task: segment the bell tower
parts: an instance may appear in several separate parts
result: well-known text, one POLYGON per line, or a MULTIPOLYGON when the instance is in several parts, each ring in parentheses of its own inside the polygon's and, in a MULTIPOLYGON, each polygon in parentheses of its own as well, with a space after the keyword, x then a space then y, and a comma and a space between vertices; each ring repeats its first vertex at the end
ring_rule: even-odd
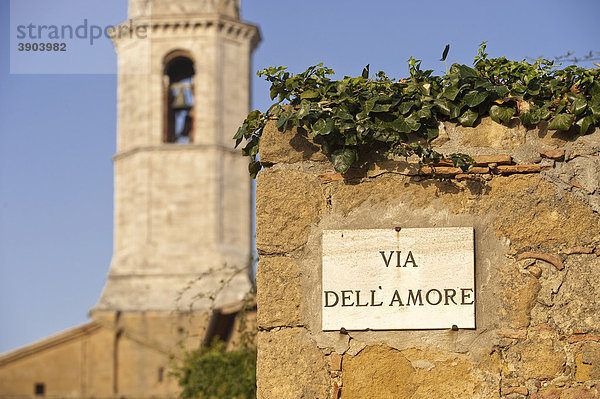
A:
POLYGON ((232 347, 242 338, 236 325, 245 325, 237 315, 250 288, 252 225, 251 181, 247 169, 247 162, 233 146, 233 136, 249 111, 251 56, 260 39, 258 28, 239 19, 239 0, 129 0, 129 16, 127 21, 113 29, 112 34, 118 57, 118 106, 117 150, 114 156, 114 251, 106 284, 98 302, 90 312, 89 322, 0 356, 0 396, 25 398, 54 397, 85 398, 174 398, 180 391, 177 379, 171 373, 174 359, 181 358, 181 348, 196 348, 218 336, 232 347))
POLYGON ((239 0, 129 0, 129 21, 113 29, 113 38, 118 56, 118 115, 117 152, 114 158, 115 177, 114 200, 114 251, 107 282, 99 301, 91 311, 92 317, 109 313, 146 312, 171 314, 180 310, 203 312, 214 306, 225 306, 240 300, 250 289, 251 227, 251 183, 244 158, 233 147, 232 136, 249 111, 251 55, 261 39, 258 28, 239 19, 239 0))

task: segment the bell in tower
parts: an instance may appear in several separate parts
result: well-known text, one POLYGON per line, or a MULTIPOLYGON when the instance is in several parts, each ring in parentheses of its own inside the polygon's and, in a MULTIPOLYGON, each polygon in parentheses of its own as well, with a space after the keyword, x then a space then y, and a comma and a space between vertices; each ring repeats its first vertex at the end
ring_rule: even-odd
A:
POLYGON ((168 80, 167 94, 168 98, 167 105, 167 119, 165 122, 165 141, 171 143, 188 143, 192 142, 192 138, 190 134, 192 130, 193 116, 192 108, 194 99, 193 90, 193 79, 194 71, 192 61, 188 58, 181 56, 174 59, 167 64, 164 78, 168 80))

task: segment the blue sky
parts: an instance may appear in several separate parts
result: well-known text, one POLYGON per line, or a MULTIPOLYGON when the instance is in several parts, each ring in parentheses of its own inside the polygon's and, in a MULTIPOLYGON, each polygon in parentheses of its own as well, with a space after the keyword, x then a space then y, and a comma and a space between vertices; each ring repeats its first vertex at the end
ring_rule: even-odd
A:
MULTIPOLYGON (((88 311, 99 298, 112 255, 112 195, 113 171, 111 157, 115 151, 116 113, 116 78, 114 74, 71 74, 76 61, 64 59, 52 60, 41 55, 29 62, 39 70, 62 72, 58 74, 10 74, 11 51, 10 46, 11 22, 9 0, 0 0, 0 204, 0 353, 85 322, 88 311)), ((323 62, 340 75, 359 75, 365 65, 370 63, 371 71, 384 70, 389 76, 402 77, 407 75, 407 59, 412 56, 423 60, 423 66, 441 72, 445 67, 439 60, 444 46, 450 42, 449 62, 471 63, 480 42, 486 40, 490 56, 505 56, 515 59, 540 56, 553 57, 571 50, 582 56, 590 50, 600 51, 597 17, 600 13, 600 3, 596 0, 506 0, 502 2, 476 1, 337 1, 307 0, 299 1, 245 0, 242 5, 243 19, 260 25, 263 41, 254 56, 253 70, 276 65, 289 66, 291 71, 300 72, 310 65, 323 62)), ((126 20, 126 0, 13 0, 32 23, 80 24, 83 19, 115 24, 126 20)), ((108 42, 101 40, 88 50, 87 71, 114 71, 115 54, 108 42)), ((269 105, 267 84, 255 77, 253 99, 254 108, 265 109, 269 105)))

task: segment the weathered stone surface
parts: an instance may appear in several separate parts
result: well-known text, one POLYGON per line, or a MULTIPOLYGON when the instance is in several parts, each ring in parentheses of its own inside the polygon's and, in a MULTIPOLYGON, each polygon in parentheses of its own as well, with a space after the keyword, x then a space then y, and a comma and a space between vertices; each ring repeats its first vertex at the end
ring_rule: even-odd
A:
POLYGON ((554 265, 543 262, 537 262, 543 269, 542 274, 538 281, 540 282, 541 286, 537 298, 538 303, 551 308, 554 304, 554 300, 564 281, 565 273, 560 271, 554 265))
POLYGON ((502 164, 512 164, 512 157, 507 154, 496 154, 494 155, 474 155, 473 158, 477 166, 482 166, 494 163, 499 165, 502 164))
POLYGON ((418 160, 409 158, 408 160, 396 161, 398 160, 375 160, 367 165, 367 177, 375 177, 387 173, 402 174, 400 175, 414 176, 419 174, 421 170, 421 166, 418 160))
POLYGON ((334 181, 343 181, 344 179, 343 175, 334 171, 327 171, 323 173, 321 173, 318 175, 322 182, 324 183, 328 183, 334 181))
POLYGON ((341 371, 342 369, 342 355, 341 355, 337 353, 332 353, 330 356, 330 369, 333 371, 341 371))
POLYGON ((580 247, 576 247, 568 248, 562 252, 567 255, 580 254, 591 254, 594 252, 594 248, 588 247, 584 247, 578 246, 580 247))
POLYGON ((303 129, 294 127, 283 132, 278 131, 275 120, 269 120, 264 128, 260 143, 260 161, 264 164, 289 163, 299 162, 304 160, 321 161, 328 161, 327 157, 322 153, 320 145, 316 144, 307 132, 303 129))
POLYGON ((494 223, 496 230, 510 240, 515 250, 534 248, 546 248, 551 249, 563 246, 585 245, 591 243, 597 243, 600 239, 600 216, 588 207, 567 195, 557 199, 555 195, 556 187, 540 179, 538 175, 514 175, 509 177, 498 177, 489 182, 490 189, 479 204, 478 210, 482 213, 493 213, 498 215, 494 223))
POLYGON ((574 335, 568 339, 568 342, 572 344, 572 343, 587 342, 587 341, 592 342, 600 342, 600 335, 582 333, 577 331, 582 331, 580 330, 573 330, 574 335))
POLYGON ((583 382, 591 380, 600 380, 600 344, 589 342, 582 345, 580 349, 576 354, 575 359, 576 368, 575 375, 575 380, 578 382, 583 382))
POLYGON ((559 399, 596 399, 600 398, 598 390, 596 387, 589 389, 581 387, 576 388, 569 388, 564 390, 561 395, 559 399))
POLYGON ((585 155, 579 156, 566 162, 557 163, 556 167, 543 172, 542 176, 555 184, 562 190, 568 191, 571 190, 573 195, 582 202, 589 205, 595 212, 600 212, 600 157, 597 155, 585 155))
POLYGON ((454 167, 443 166, 433 167, 425 166, 421 168, 421 173, 424 174, 432 174, 442 176, 451 176, 463 173, 462 169, 454 167))
POLYGON ((562 346, 558 341, 558 336, 552 331, 544 329, 536 329, 529 334, 528 340, 520 341, 508 349, 506 357, 510 369, 515 369, 521 379, 528 379, 549 380, 561 375, 566 361, 566 354, 562 346))
POLYGON ((540 288, 538 280, 529 273, 519 269, 517 265, 513 264, 505 267, 502 270, 500 289, 503 306, 499 311, 504 321, 510 328, 516 329, 530 326, 531 309, 535 306, 536 298, 540 288))
POLYGON ((512 387, 508 387, 502 388, 502 395, 518 394, 523 395, 528 395, 529 392, 527 388, 523 386, 519 386, 515 387, 514 386, 512 387))
POLYGON ((570 256, 566 262, 567 275, 555 299, 550 318, 561 331, 582 330, 597 334, 600 330, 600 258, 593 255, 582 255, 580 256, 570 256))
POLYGON ((312 223, 317 222, 326 207, 320 180, 316 176, 301 172, 280 170, 274 171, 266 170, 260 172, 257 179, 257 190, 261 193, 256 200, 256 240, 259 253, 280 253, 297 249, 305 243, 312 223))
POLYGON ((327 371, 328 367, 326 358, 311 339, 304 328, 285 328, 278 331, 263 331, 258 333, 257 386, 257 399, 305 399, 328 398, 330 387, 330 379, 327 371))
POLYGON ((562 390, 558 388, 547 388, 539 391, 531 395, 531 399, 560 399, 561 394, 562 390))
POLYGON ((390 174, 381 176, 376 179, 368 180, 357 185, 338 185, 332 196, 332 203, 333 211, 346 215, 351 211, 361 206, 366 207, 372 207, 378 205, 392 205, 398 203, 398 196, 408 196, 416 207, 421 206, 425 207, 439 196, 438 191, 442 191, 457 192, 456 188, 449 182, 436 180, 427 182, 427 184, 410 184, 410 178, 400 175, 392 175, 390 174), (389 195, 392 193, 396 195, 389 195))
POLYGON ((496 167, 496 171, 501 174, 529 173, 536 173, 541 171, 541 166, 538 164, 521 164, 517 165, 499 165, 496 167))
POLYGON ((564 159, 565 154, 565 150, 563 149, 555 149, 551 150, 544 150, 540 151, 540 155, 545 158, 560 160, 564 159))
POLYGON ((490 382, 486 384, 473 365, 465 356, 432 350, 415 350, 398 351, 384 345, 368 346, 355 357, 344 356, 342 399, 357 398, 408 398, 415 399, 436 398, 489 398, 497 396, 497 387, 491 388, 490 382))
POLYGON ((259 328, 266 329, 281 326, 297 326, 302 324, 300 315, 303 301, 301 273, 295 260, 290 257, 261 257, 257 267, 257 315, 259 328))
MULTIPOLYGON (((476 133, 457 126, 446 126, 447 139, 441 149, 454 152, 476 145, 472 152, 483 154, 503 153, 479 158, 481 172, 490 172, 472 179, 474 173, 460 173, 460 182, 449 164, 441 163, 434 168, 452 173, 453 179, 432 178, 419 173, 419 164, 410 160, 403 162, 377 157, 352 178, 327 171, 332 167, 312 162, 273 166, 266 174, 285 174, 282 185, 293 186, 300 180, 299 191, 318 188, 317 216, 306 212, 298 216, 307 233, 307 245, 301 240, 293 246, 279 240, 291 218, 279 220, 263 219, 264 226, 274 236, 277 250, 294 251, 304 280, 305 305, 301 317, 310 337, 323 352, 329 376, 328 396, 335 392, 334 381, 340 385, 342 398, 473 398, 542 399, 587 398, 594 394, 596 351, 585 345, 600 345, 600 292, 594 287, 600 287, 600 260, 589 249, 600 248, 600 217, 590 204, 599 191, 595 188, 594 173, 586 171, 599 157, 579 144, 579 139, 561 142, 566 151, 565 161, 553 161, 561 154, 547 153, 542 161, 540 155, 542 144, 534 131, 485 132, 485 121, 476 133), (475 230, 477 269, 477 330, 322 332, 319 308, 322 259, 322 230, 391 228, 398 225, 405 227, 473 226, 475 230), (568 172, 555 177, 541 167, 557 168, 574 161, 582 163, 568 172), (514 260, 526 252, 553 256, 534 260, 514 260), (498 170, 533 173, 498 176, 498 170), (340 373, 337 353, 344 353, 340 373), (510 165, 512 159, 527 166, 510 165), (576 176, 579 188, 570 184, 576 176)), ((270 387, 293 380, 278 376, 270 375, 270 387)), ((294 194, 285 186, 279 198, 283 201, 294 194)), ((276 351, 284 359, 289 358, 284 345, 276 351)), ((293 215, 299 202, 282 210, 293 215)), ((302 365, 299 372, 290 370, 304 384, 302 365)), ((286 329, 275 329, 263 334, 282 334, 286 329)))
POLYGON ((558 270, 562 270, 564 267, 563 261, 554 256, 547 254, 532 252, 528 252, 520 253, 516 260, 533 259, 537 259, 542 260, 551 264, 555 266, 558 270))
POLYGON ((497 334, 506 338, 517 339, 526 339, 527 337, 527 329, 503 329, 501 330, 497 330, 496 332, 497 334))
POLYGON ((382 345, 367 347, 354 357, 344 356, 342 399, 353 399, 376 398, 384 399, 401 398, 411 398, 418 387, 413 382, 415 372, 409 360, 398 351, 382 345))
POLYGON ((499 124, 495 122, 490 118, 482 118, 480 124, 474 127, 468 127, 458 126, 457 128, 462 134, 462 141, 464 145, 475 147, 488 147, 496 149, 513 149, 525 143, 526 135, 526 129, 518 123, 518 120, 514 119, 507 125, 499 124))

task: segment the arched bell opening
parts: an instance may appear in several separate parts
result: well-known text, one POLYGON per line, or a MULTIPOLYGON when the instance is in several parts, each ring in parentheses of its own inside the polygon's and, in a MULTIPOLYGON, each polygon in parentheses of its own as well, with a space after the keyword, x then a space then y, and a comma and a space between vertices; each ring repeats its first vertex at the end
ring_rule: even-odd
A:
POLYGON ((165 127, 163 141, 169 143, 180 143, 184 144, 193 142, 194 102, 194 63, 188 53, 184 51, 179 50, 171 53, 165 57, 164 70, 165 94, 165 127))

